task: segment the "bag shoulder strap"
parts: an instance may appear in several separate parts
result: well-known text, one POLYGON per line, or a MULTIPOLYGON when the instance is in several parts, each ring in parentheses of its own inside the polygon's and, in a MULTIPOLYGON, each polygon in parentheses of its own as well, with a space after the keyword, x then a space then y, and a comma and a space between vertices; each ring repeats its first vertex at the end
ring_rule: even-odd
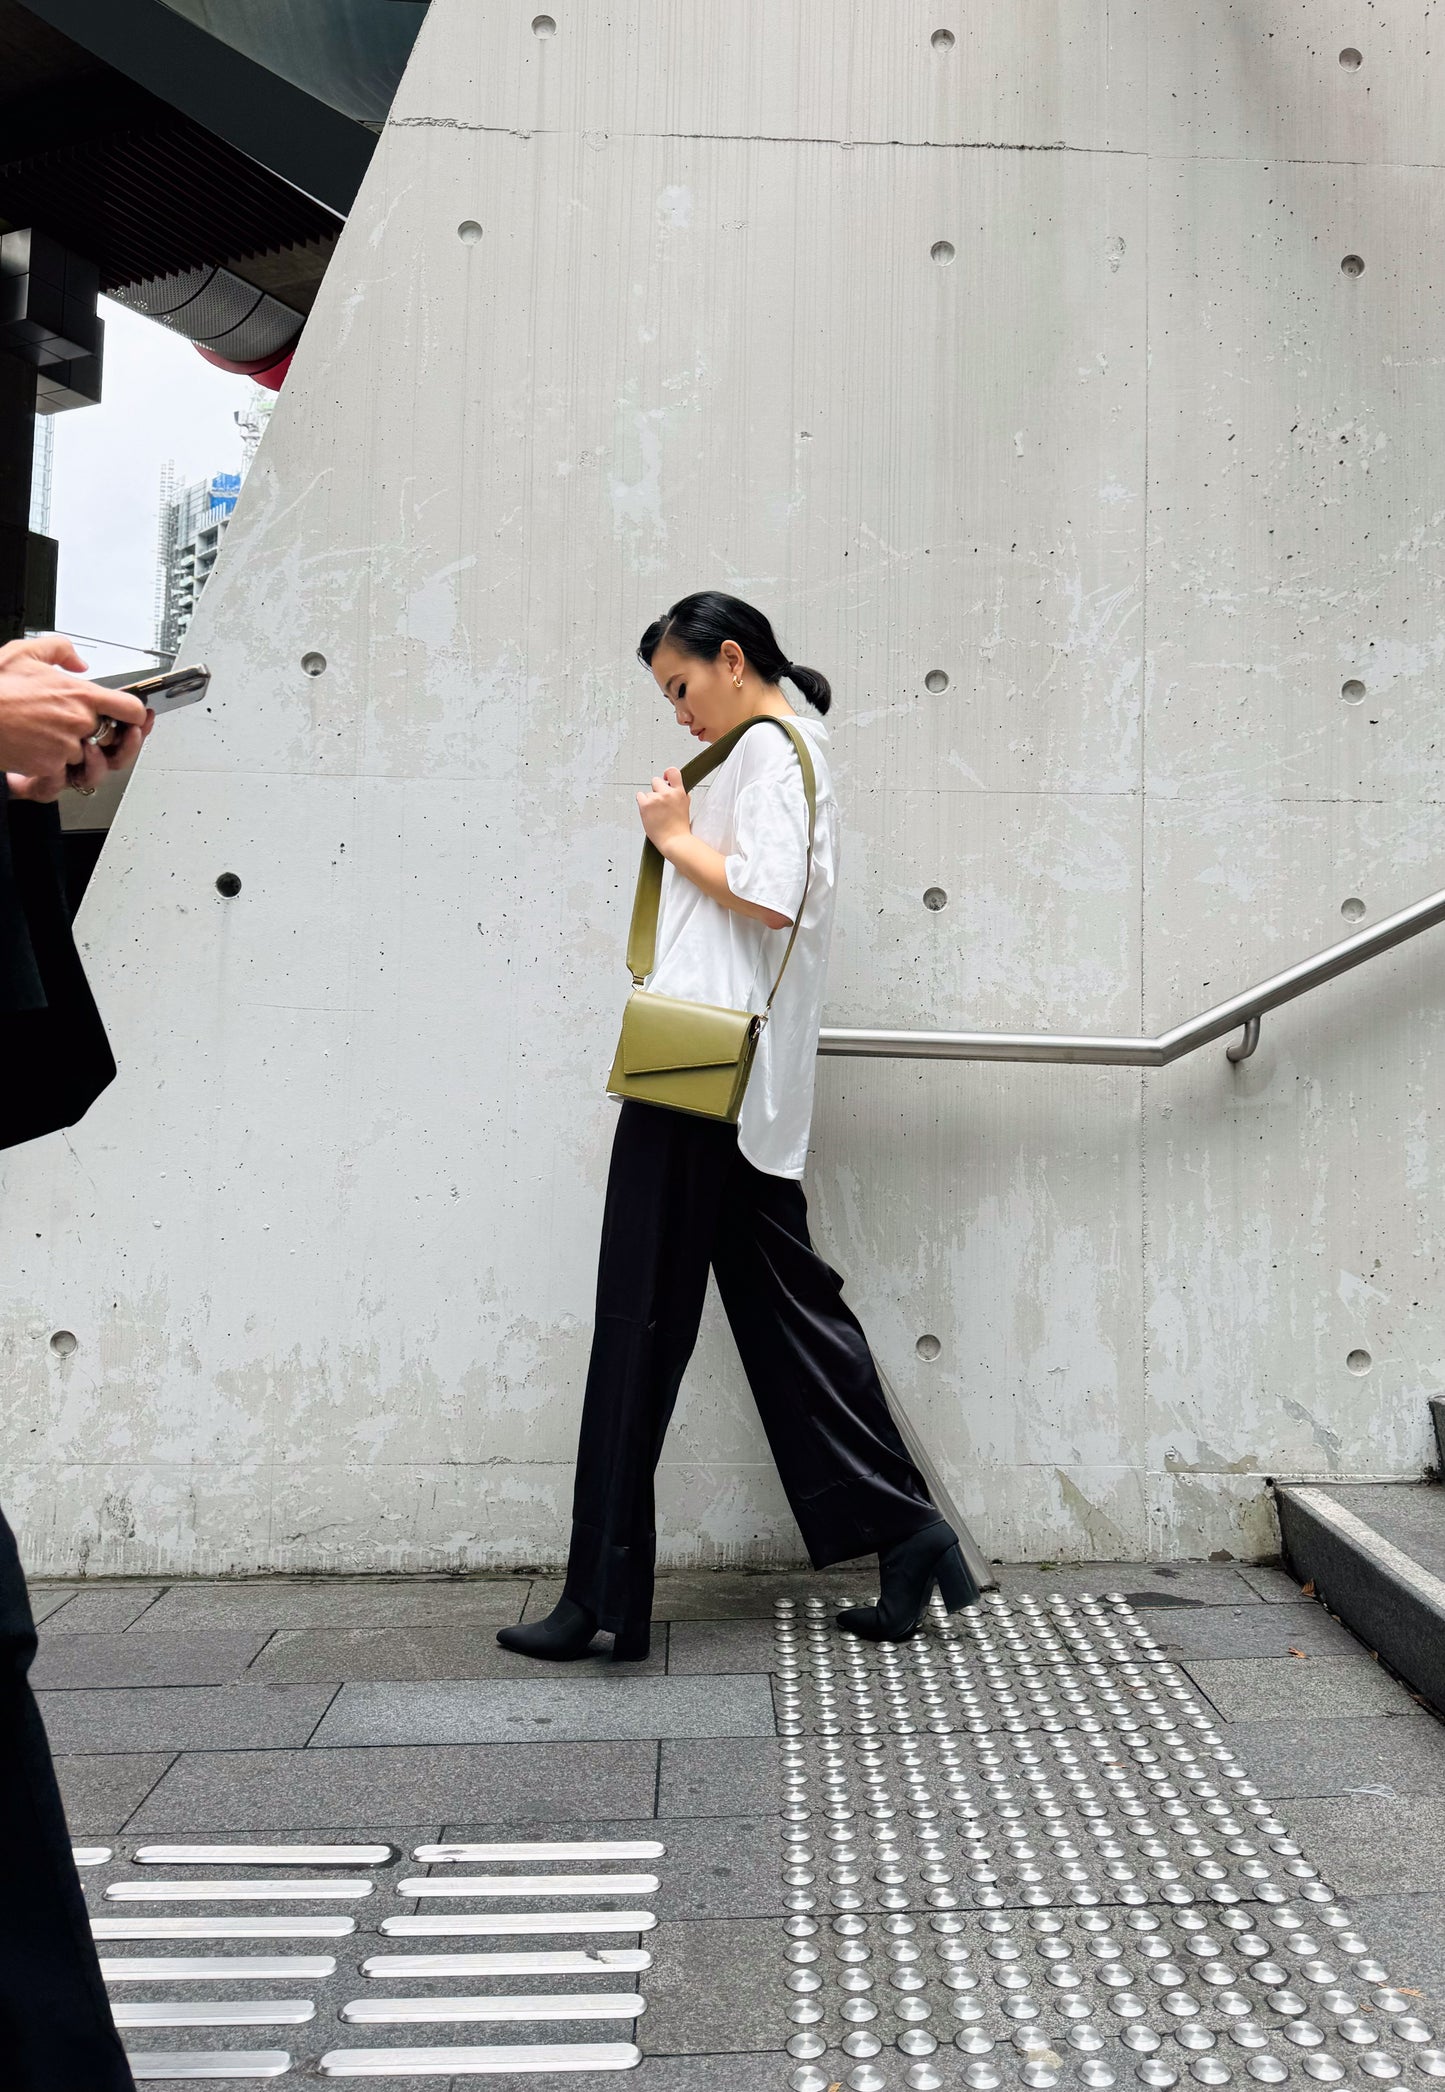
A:
MULTIPOLYGON (((816 820, 816 777, 807 739, 792 721, 772 714, 761 714, 741 723, 682 767, 680 774, 684 787, 689 790, 725 760, 743 734, 759 724, 774 723, 786 733, 797 754, 801 768, 808 813, 808 847, 805 883, 783 959, 764 1008, 769 1010, 789 960, 798 933, 812 873, 816 820)), ((627 966, 637 986, 653 971, 664 859, 649 837, 644 840, 627 947, 627 966)))

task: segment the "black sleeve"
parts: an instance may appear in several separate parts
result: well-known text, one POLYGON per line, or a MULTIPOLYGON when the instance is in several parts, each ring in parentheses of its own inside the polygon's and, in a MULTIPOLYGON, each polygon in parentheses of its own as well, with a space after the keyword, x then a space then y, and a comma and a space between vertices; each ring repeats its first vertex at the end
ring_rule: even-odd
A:
POLYGON ((59 812, 55 806, 13 801, 6 794, 0 854, 0 1149, 75 1123, 116 1073, 115 1063, 74 942, 65 892, 59 812))
POLYGON ((0 917, 0 1011, 10 1012, 44 1007, 46 999, 39 964, 32 940, 25 895, 38 884, 43 888, 51 876, 46 859, 58 870, 59 809, 12 801, 0 776, 0 917), (52 817, 38 824, 23 817, 36 814, 52 817))

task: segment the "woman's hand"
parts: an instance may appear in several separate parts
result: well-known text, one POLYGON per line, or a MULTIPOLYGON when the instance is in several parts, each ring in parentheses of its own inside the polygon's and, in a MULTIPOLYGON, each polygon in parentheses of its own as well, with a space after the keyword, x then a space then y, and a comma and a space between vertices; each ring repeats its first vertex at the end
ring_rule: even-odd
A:
POLYGON ((690 801, 678 768, 670 767, 660 777, 654 776, 651 789, 637 794, 640 815, 647 835, 662 854, 666 856, 669 844, 690 833, 690 801))
POLYGON ((63 770, 51 773, 30 774, 10 772, 6 775, 9 794, 12 799, 43 803, 53 802, 64 789, 76 789, 88 795, 109 775, 128 769, 135 761, 155 722, 155 712, 146 707, 140 724, 125 725, 106 747, 98 747, 87 738, 81 743, 81 760, 67 765, 63 770))

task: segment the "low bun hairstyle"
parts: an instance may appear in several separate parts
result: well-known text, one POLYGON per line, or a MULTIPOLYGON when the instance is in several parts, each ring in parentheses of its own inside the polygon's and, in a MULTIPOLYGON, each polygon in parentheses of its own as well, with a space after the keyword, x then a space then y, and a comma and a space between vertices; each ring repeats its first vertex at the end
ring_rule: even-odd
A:
POLYGON ((637 648, 638 658, 650 669, 655 651, 664 641, 692 658, 710 662, 717 659, 724 641, 731 639, 741 648, 746 660, 765 682, 775 683, 784 678, 792 680, 804 699, 820 713, 829 711, 832 687, 820 671, 789 662, 778 644, 769 620, 761 611, 738 598, 716 591, 701 591, 680 599, 661 617, 648 626, 637 648))

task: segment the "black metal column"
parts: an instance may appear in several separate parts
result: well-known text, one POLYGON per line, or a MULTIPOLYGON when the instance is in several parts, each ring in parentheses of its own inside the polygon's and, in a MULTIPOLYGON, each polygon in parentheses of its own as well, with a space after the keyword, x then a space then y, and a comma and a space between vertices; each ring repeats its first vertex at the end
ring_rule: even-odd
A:
POLYGON ((34 444, 34 428, 37 375, 36 366, 13 355, 0 353, 0 644, 25 633, 32 578, 29 523, 34 444))

